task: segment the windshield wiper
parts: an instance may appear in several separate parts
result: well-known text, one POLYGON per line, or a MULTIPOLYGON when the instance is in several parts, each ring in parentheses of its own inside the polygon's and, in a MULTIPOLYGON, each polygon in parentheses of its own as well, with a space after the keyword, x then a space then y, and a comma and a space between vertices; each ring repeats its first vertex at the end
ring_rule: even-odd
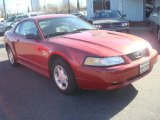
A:
POLYGON ((47 38, 57 36, 67 34, 71 32, 55 32, 57 33, 52 33, 45 36, 43 37, 47 38))
POLYGON ((72 32, 77 32, 90 30, 95 30, 93 29, 80 28, 81 29, 77 29, 72 32))

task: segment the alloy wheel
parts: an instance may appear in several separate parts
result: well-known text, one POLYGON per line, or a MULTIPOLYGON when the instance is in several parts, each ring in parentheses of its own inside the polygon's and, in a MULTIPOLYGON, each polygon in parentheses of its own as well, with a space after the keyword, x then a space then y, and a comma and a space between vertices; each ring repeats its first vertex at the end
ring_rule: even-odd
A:
POLYGON ((68 76, 66 71, 62 66, 58 65, 56 67, 55 65, 54 72, 54 79, 58 87, 62 90, 66 90, 68 86, 68 76))
POLYGON ((9 48, 8 50, 8 57, 11 64, 14 64, 15 62, 13 54, 11 50, 9 48))

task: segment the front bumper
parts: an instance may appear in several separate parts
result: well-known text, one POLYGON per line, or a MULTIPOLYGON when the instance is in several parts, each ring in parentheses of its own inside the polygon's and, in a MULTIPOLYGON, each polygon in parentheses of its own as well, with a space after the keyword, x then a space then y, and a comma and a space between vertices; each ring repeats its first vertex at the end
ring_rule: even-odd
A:
POLYGON ((119 88, 127 85, 135 81, 144 76, 151 71, 153 66, 156 62, 158 58, 158 54, 156 50, 152 50, 150 56, 142 58, 136 61, 132 61, 132 62, 128 64, 111 67, 105 68, 107 67, 94 67, 82 66, 75 71, 76 77, 79 87, 83 89, 94 90, 107 90, 119 88), (140 64, 144 63, 145 61, 149 61, 149 67, 150 69, 146 72, 140 75, 140 64))
POLYGON ((130 28, 131 27, 122 27, 124 28, 118 27, 120 28, 102 28, 102 30, 104 30, 115 31, 120 32, 129 32, 130 28))

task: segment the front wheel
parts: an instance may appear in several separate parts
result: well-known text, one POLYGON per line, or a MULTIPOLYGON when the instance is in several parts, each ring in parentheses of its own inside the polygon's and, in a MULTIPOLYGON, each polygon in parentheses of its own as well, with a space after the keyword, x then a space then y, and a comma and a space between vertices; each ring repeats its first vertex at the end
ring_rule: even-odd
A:
POLYGON ((77 89, 78 88, 77 85, 75 77, 73 72, 70 66, 62 59, 58 59, 54 61, 52 65, 52 69, 51 71, 52 77, 56 85, 61 92, 66 94, 70 94, 74 93, 77 89))

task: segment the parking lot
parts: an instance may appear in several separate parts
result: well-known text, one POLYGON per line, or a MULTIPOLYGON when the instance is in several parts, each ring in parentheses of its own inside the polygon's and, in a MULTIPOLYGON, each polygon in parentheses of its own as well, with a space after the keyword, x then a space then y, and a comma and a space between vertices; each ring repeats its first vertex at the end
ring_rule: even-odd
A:
POLYGON ((110 119, 115 120, 160 120, 160 43, 157 42, 155 35, 151 34, 148 28, 145 27, 141 28, 136 27, 131 29, 131 34, 133 34, 143 38, 149 41, 152 45, 159 53, 159 59, 152 71, 149 75, 134 83, 133 84, 120 89, 109 91, 87 91, 83 90, 79 91, 76 95, 72 96, 63 95, 57 90, 52 81, 33 71, 23 66, 19 66, 15 68, 10 65, 8 61, 6 53, 4 47, 2 43, 2 37, 0 37, 0 100, 0 120, 106 120, 110 119))

